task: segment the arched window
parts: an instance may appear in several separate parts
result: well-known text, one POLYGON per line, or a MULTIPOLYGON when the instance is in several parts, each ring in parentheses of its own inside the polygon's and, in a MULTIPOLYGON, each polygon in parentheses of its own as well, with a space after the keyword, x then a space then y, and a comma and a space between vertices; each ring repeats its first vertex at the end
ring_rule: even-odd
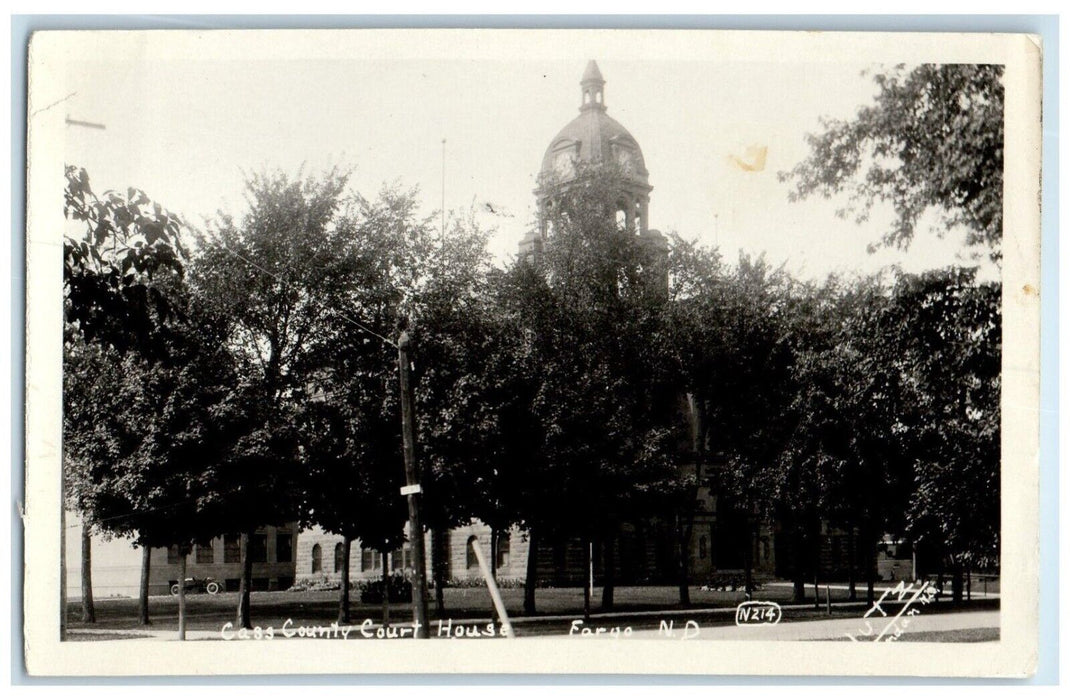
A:
POLYGON ((510 559, 510 533, 503 533, 498 536, 497 568, 509 567, 510 559))
POLYGON ((478 567, 478 562, 473 545, 478 541, 475 535, 469 537, 466 543, 466 568, 471 569, 478 567))
POLYGON ((617 227, 621 229, 625 229, 627 225, 627 217, 626 212, 622 209, 618 209, 616 212, 616 223, 617 227))
POLYGON ((335 545, 334 554, 334 572, 340 572, 343 568, 344 550, 343 543, 340 542, 335 545))
POLYGON ((312 547, 312 556, 311 567, 312 573, 318 573, 322 572, 322 550, 321 545, 317 543, 312 547))
POLYGON ((701 536, 699 540, 699 558, 704 560, 707 556, 707 540, 705 536, 701 536))

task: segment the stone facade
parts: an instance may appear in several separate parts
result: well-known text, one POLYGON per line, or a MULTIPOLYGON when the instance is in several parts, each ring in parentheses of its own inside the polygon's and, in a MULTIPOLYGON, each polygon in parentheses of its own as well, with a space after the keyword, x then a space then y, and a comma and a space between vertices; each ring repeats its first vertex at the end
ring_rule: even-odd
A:
MULTIPOLYGON (((293 584, 295 573, 294 551, 298 535, 297 523, 289 523, 279 527, 267 526, 256 529, 250 544, 253 560, 252 569, 251 590, 285 590, 293 584)), ((186 576, 201 579, 210 577, 220 583, 227 591, 238 590, 241 573, 239 540, 237 535, 216 538, 206 545, 196 545, 187 557, 186 576)), ((150 595, 167 594, 172 583, 177 582, 179 561, 176 548, 153 548, 150 561, 150 595)))
MULTIPOLYGON (((340 581, 342 567, 339 559, 343 540, 341 536, 324 532, 321 528, 315 527, 301 532, 297 541, 295 574, 298 581, 340 581)), ((475 520, 471 525, 454 528, 443 535, 442 549, 446 554, 446 580, 460 581, 482 578, 475 556, 471 553, 470 544, 477 537, 486 562, 490 565, 491 532, 489 527, 475 520)), ((517 527, 499 537, 496 575, 499 580, 525 578, 528 552, 528 539, 517 527)), ((350 581, 375 579, 382 577, 382 555, 372 550, 365 550, 359 540, 352 542, 350 554, 350 581)), ((403 548, 387 554, 387 567, 390 572, 412 570, 411 547, 406 544, 403 548)), ((432 568, 432 537, 425 533, 426 570, 430 579, 432 568)))

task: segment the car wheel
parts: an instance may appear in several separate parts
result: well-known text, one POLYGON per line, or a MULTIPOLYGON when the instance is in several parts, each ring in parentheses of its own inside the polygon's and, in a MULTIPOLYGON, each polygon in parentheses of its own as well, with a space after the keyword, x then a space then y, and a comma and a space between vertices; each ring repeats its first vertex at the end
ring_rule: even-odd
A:
POLYGON ((219 592, 220 588, 219 584, 213 581, 208 583, 206 587, 206 592, 211 595, 215 595, 219 592))
POLYGON ((176 583, 171 586, 170 591, 171 595, 176 596, 179 594, 179 585, 176 583))

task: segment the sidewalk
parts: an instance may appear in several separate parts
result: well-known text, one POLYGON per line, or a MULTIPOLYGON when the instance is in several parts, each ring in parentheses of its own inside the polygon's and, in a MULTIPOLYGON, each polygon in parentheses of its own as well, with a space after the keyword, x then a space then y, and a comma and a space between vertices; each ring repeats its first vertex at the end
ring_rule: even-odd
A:
MULTIPOLYGON (((695 635, 687 639, 710 640, 792 641, 835 640, 849 641, 848 634, 862 638, 867 629, 861 613, 857 619, 844 618, 790 622, 773 625, 739 626, 700 626, 695 635)), ((909 622, 904 629, 904 633, 935 632, 1000 627, 1000 614, 998 610, 938 614, 925 616, 924 612, 909 618, 909 622)), ((634 632, 631 638, 644 639, 665 639, 666 635, 658 630, 643 630, 634 632)), ((893 619, 889 618, 870 618, 873 635, 880 633, 893 619)), ((678 625, 673 631, 673 638, 680 639, 686 634, 678 625)))
MULTIPOLYGON (((987 593, 982 590, 973 590, 971 593, 971 598, 978 599, 1000 599, 1000 594, 995 592, 987 593)), ((819 589, 823 592, 826 587, 832 590, 843 591, 849 590, 849 584, 819 584, 819 589)), ((764 584, 764 587, 792 588, 794 584, 790 582, 771 581, 764 584)), ((879 594, 888 591, 893 590, 895 586, 885 584, 874 586, 874 591, 879 594)), ((856 585, 856 591, 860 597, 864 597, 866 588, 865 582, 856 585)), ((945 588, 944 597, 950 598, 951 593, 949 588, 945 588)), ((812 592, 813 584, 808 584, 806 588, 807 592, 812 592)), ((966 600, 966 594, 964 590, 962 599, 966 600)))

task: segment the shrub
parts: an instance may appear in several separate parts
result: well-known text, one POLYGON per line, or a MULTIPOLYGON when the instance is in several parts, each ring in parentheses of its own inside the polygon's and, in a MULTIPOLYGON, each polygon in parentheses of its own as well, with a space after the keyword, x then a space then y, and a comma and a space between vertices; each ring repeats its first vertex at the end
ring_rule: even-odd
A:
MULTIPOLYGON (((389 603, 411 603, 413 599, 413 584, 400 574, 395 574, 388 579, 389 603)), ((381 604, 383 600, 383 578, 367 581, 362 581, 359 585, 361 602, 368 604, 381 604)))

